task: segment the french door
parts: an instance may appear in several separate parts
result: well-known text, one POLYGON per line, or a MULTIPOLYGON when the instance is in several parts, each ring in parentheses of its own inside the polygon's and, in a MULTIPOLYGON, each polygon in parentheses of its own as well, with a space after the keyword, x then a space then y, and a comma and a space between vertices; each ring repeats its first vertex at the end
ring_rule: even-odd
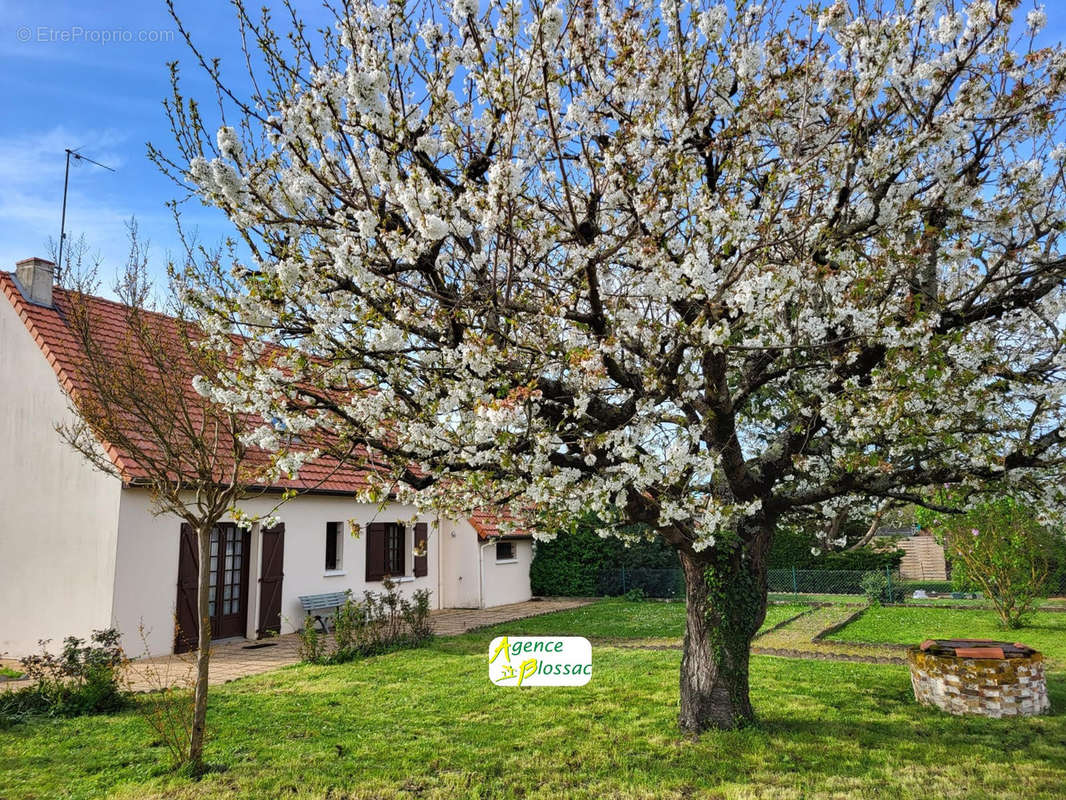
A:
POLYGON ((213 638, 223 638, 245 635, 247 628, 247 604, 249 532, 237 528, 232 522, 216 526, 211 535, 209 609, 213 638))
MULTIPOLYGON (((225 638, 245 635, 247 631, 248 589, 250 534, 231 523, 221 523, 212 530, 210 543, 209 576, 209 614, 212 638, 225 638)), ((178 578, 176 653, 195 649, 199 627, 197 610, 198 550, 195 533, 190 526, 182 524, 178 578)))

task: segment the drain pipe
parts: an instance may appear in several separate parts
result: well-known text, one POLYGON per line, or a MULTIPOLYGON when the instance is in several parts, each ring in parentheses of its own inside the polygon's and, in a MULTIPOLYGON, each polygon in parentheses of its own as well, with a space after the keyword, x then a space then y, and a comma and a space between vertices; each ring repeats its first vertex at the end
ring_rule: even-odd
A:
MULTIPOLYGON (((443 609, 443 574, 442 563, 444 559, 444 539, 442 533, 441 515, 438 511, 436 518, 436 524, 435 528, 437 536, 437 580, 438 610, 443 609)), ((427 555, 429 543, 427 534, 427 555)))
POLYGON ((497 543, 490 539, 478 549, 478 608, 485 608, 485 548, 490 547, 497 543))

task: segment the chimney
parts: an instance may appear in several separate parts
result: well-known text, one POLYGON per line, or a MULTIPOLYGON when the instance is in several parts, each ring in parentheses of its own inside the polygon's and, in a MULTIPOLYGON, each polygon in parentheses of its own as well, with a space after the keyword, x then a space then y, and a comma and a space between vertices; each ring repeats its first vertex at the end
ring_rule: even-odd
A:
POLYGON ((52 307, 53 303, 52 295, 53 291, 55 263, 41 258, 34 257, 21 260, 16 263, 16 276, 19 287, 24 297, 31 302, 43 306, 52 307))

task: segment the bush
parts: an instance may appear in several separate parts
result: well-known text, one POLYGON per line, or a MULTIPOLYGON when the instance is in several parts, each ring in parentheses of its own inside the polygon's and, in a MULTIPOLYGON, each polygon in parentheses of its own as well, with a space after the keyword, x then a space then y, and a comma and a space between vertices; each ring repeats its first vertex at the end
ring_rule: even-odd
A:
POLYGON ((775 532, 768 559, 768 566, 772 569, 787 569, 791 568, 812 570, 871 571, 890 569, 897 569, 904 555, 903 551, 894 547, 887 550, 879 550, 867 545, 853 550, 831 551, 816 555, 811 551, 825 546, 812 533, 793 526, 781 526, 775 532))
POLYGON ((34 685, 3 696, 0 700, 0 726, 7 726, 35 714, 73 716, 117 710, 125 706, 128 700, 119 683, 120 669, 127 661, 119 644, 120 634, 114 629, 92 631, 88 645, 83 639, 72 636, 66 638, 61 652, 57 655, 47 651, 48 640, 41 640, 42 653, 20 660, 27 677, 34 681, 34 685))
POLYGON ((385 593, 364 592, 363 601, 355 601, 350 595, 334 615, 334 639, 332 645, 315 629, 313 621, 309 616, 299 633, 300 639, 299 653, 301 660, 311 663, 340 663, 362 657, 420 645, 433 636, 429 614, 429 590, 417 590, 409 601, 401 595, 393 582, 386 579, 384 583, 385 593))
MULTIPOLYGON (((531 587, 534 595, 549 596, 580 596, 621 595, 630 588, 629 577, 634 576, 634 585, 639 585, 649 596, 662 597, 675 596, 680 566, 674 550, 659 538, 647 539, 627 543, 614 536, 600 536, 606 527, 596 516, 588 515, 577 521, 572 531, 560 533, 554 540, 537 543, 534 557, 530 570, 531 587), (622 583, 621 570, 626 569, 626 586, 622 583)), ((640 533, 635 527, 632 533, 640 533)))
POLYGON ((298 654, 301 661, 307 663, 324 663, 326 655, 326 640, 317 628, 315 619, 308 614, 305 618, 303 626, 298 632, 300 642, 298 646, 298 654))
POLYGON ((860 579, 861 590, 871 605, 879 605, 883 603, 895 603, 902 602, 904 595, 904 591, 899 585, 892 583, 884 571, 867 571, 860 579))
MULTIPOLYGON (((952 515, 924 511, 924 520, 942 542, 951 558, 953 586, 962 591, 979 590, 992 601, 1003 625, 1008 628, 1022 627, 1036 608, 1038 600, 1045 595, 1045 585, 1052 568, 1051 556, 1061 540, 1061 533, 1057 534, 1039 523, 1029 505, 1022 500, 1010 497, 999 497, 978 503, 964 513, 952 515)), ((964 497, 948 497, 961 505, 964 497)))

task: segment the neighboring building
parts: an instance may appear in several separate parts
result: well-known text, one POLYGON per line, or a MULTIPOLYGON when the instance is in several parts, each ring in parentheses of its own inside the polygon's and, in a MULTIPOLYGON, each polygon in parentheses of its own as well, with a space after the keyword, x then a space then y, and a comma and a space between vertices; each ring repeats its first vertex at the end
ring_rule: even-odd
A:
MULTIPOLYGON (((53 264, 37 258, 19 262, 15 273, 0 273, 0 475, 0 654, 15 658, 38 650, 38 640, 87 635, 93 629, 117 627, 130 654, 142 653, 141 630, 152 655, 175 650, 175 624, 195 609, 195 540, 174 515, 153 516, 148 490, 96 471, 56 433, 56 425, 73 419, 64 389, 76 383, 75 339, 65 323, 70 298, 53 284, 53 264)), ((428 588, 435 608, 494 606, 530 599, 531 536, 501 534, 498 520, 489 511, 458 521, 421 515, 412 526, 413 508, 395 505, 385 509, 353 500, 365 473, 353 467, 335 470, 312 490, 285 503, 276 514, 281 524, 269 530, 257 525, 244 532, 231 522, 219 525, 211 584, 222 589, 212 622, 217 637, 260 638, 274 631, 291 632, 305 619, 298 596, 352 590, 358 599, 364 590, 381 591, 384 574, 393 575, 403 593, 428 588), (425 556, 416 555, 416 541, 425 539, 425 556)), ((92 312, 105 332, 122 326, 124 306, 92 297, 92 312)), ((248 513, 265 514, 277 503, 276 491, 243 504, 248 513)))
POLYGON ((947 581, 947 564, 944 549, 930 532, 922 531, 915 526, 897 527, 884 526, 878 529, 876 536, 880 538, 899 537, 892 545, 903 551, 904 555, 900 563, 900 577, 904 580, 927 581, 947 581))

